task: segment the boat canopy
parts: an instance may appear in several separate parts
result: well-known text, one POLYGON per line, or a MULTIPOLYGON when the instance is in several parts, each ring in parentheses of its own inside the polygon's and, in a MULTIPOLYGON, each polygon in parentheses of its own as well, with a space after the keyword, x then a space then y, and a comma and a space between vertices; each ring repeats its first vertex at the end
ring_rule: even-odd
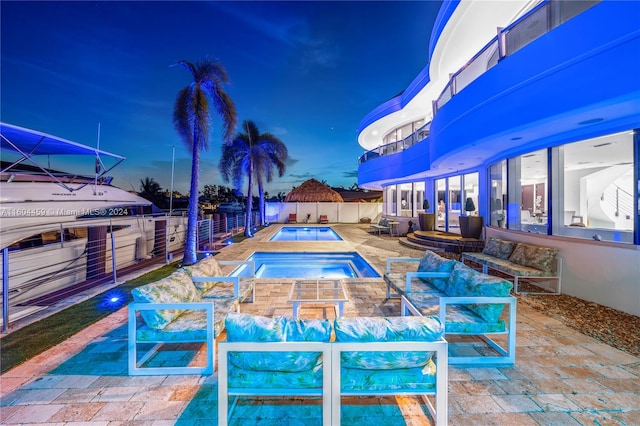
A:
POLYGON ((5 123, 0 123, 0 148, 3 153, 11 153, 17 155, 17 160, 11 162, 3 163, 1 173, 10 173, 20 165, 29 164, 43 172, 52 180, 70 191, 74 191, 83 187, 90 183, 109 183, 111 179, 103 177, 124 160, 125 157, 40 132, 5 123), (36 157, 43 156, 67 156, 65 155, 80 156, 93 156, 96 160, 96 175, 87 179, 81 186, 73 188, 59 176, 47 167, 48 162, 44 164, 36 157), (106 167, 104 159, 110 158, 110 165, 106 167))

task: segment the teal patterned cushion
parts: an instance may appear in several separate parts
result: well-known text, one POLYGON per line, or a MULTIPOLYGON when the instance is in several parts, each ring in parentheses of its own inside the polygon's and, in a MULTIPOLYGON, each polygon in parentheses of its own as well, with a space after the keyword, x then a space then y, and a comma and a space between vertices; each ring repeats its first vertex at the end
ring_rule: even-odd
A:
POLYGON ((227 331, 227 341, 232 342, 270 342, 285 341, 285 316, 277 316, 273 318, 248 314, 230 313, 226 315, 225 323, 225 327, 227 331))
MULTIPOLYGON (((132 295, 135 302, 160 303, 195 302, 201 300, 200 294, 187 274, 180 270, 177 270, 168 277, 155 282, 138 287, 132 290, 132 295)), ((145 322, 150 328, 161 329, 181 314, 184 310, 143 310, 141 315, 145 322)))
MULTIPOLYGON (((308 320, 292 319, 282 316, 278 316, 273 319, 254 315, 229 313, 226 318, 225 323, 227 331, 227 341, 244 342, 274 342, 297 341, 319 341, 326 342, 330 340, 332 328, 330 320, 308 320)), ((240 369, 256 371, 299 372, 316 368, 321 364, 321 354, 316 352, 234 352, 229 355, 229 363, 240 369)))
MULTIPOLYGON (((437 317, 358 317, 354 318, 335 318, 335 328, 336 342, 427 341, 436 341, 442 338, 444 329, 437 317)), ((376 369, 381 370, 424 367, 430 359, 432 354, 418 351, 398 351, 382 352, 358 351, 356 352, 342 352, 341 359, 342 367, 352 369, 376 369)))
POLYGON ((384 218, 380 219, 380 220, 378 224, 381 226, 387 226, 388 224, 388 219, 384 218))
MULTIPOLYGON (((215 285, 207 291, 202 292, 202 299, 211 298, 227 298, 234 297, 234 283, 230 281, 226 281, 224 282, 220 282, 214 283, 215 285)), ((239 300, 243 302, 252 296, 253 290, 255 286, 255 278, 239 278, 239 300)), ((208 284, 206 283, 195 283, 196 285, 201 284, 208 284)))
MULTIPOLYGON (((384 279, 394 291, 399 294, 406 295, 406 273, 389 273, 384 275, 384 279)), ((441 291, 430 283, 425 283, 424 279, 414 278, 411 282, 411 293, 437 293, 441 291)))
MULTIPOLYGON (((446 294, 453 297, 468 296, 503 297, 509 296, 512 285, 509 281, 499 278, 480 273, 458 262, 454 268, 447 287, 446 294)), ((465 306, 486 321, 494 324, 498 321, 505 304, 471 304, 465 306)))
MULTIPOLYGON (((420 262, 418 268, 418 272, 451 272, 456 262, 455 260, 451 260, 444 258, 429 250, 427 250, 420 262)), ((427 283, 432 285, 441 291, 445 291, 448 279, 449 278, 419 278, 427 283)))
MULTIPOLYGON (((470 334, 474 335, 487 333, 502 332, 506 331, 506 324, 504 320, 500 319, 496 322, 488 322, 471 310, 466 308, 469 305, 448 305, 446 310, 445 325, 446 333, 463 334, 470 334)), ((439 296, 428 294, 411 294, 410 301, 413 306, 424 316, 435 315, 439 315, 440 303, 439 296)))
POLYGON ((435 388, 436 370, 435 363, 430 359, 426 364, 421 367, 396 369, 383 372, 376 370, 341 368, 341 373, 340 382, 342 392, 381 391, 396 390, 400 389, 405 390, 418 390, 431 391, 435 388))
POLYGON ((331 320, 305 320, 294 318, 285 318, 286 325, 285 330, 285 340, 291 342, 309 341, 322 342, 328 342, 330 341, 333 328, 331 320))
MULTIPOLYGON (((194 265, 186 266, 182 268, 186 274, 187 274, 191 277, 218 277, 223 276, 223 274, 220 266, 216 259, 212 256, 207 256, 194 265)), ((221 282, 210 281, 206 282, 199 282, 195 283, 196 288, 202 293, 209 293, 209 298, 212 290, 217 286, 228 284, 227 282, 221 282)))
POLYGON ((511 254, 516 246, 516 242, 495 238, 491 237, 488 241, 483 250, 483 253, 492 256, 502 259, 508 259, 511 254))
POLYGON ((548 272, 552 271, 554 262, 559 250, 555 248, 541 247, 522 243, 518 243, 512 254, 510 255, 509 260, 514 263, 548 272))
POLYGON ((263 390, 272 389, 309 389, 318 388, 321 390, 323 384, 321 362, 319 362, 318 367, 298 372, 293 372, 281 371, 276 374, 272 371, 263 371, 242 369, 230 364, 228 370, 228 381, 233 384, 233 388, 247 388, 254 389, 258 387, 263 390))

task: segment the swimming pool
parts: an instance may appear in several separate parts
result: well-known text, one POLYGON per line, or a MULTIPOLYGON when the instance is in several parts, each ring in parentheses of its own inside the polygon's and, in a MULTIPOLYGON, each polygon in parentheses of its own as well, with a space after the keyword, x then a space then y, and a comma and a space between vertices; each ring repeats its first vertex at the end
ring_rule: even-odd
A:
MULTIPOLYGON (((322 252, 318 253, 284 252, 256 252, 246 260, 255 261, 256 277, 261 278, 354 278, 381 277, 357 252, 322 252)), ((240 267, 233 271, 231 276, 241 276, 245 274, 245 267, 240 267)))
POLYGON ((342 241, 342 238, 330 227, 290 227, 284 226, 274 236, 270 238, 270 241, 342 241))

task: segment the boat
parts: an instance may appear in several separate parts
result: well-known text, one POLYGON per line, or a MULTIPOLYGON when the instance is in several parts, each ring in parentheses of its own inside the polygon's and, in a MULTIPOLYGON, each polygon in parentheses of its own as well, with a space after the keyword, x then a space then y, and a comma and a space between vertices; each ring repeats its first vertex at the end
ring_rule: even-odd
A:
POLYGON ((218 205, 215 209, 216 213, 237 214, 242 214, 245 208, 241 203, 235 202, 223 202, 218 205))
POLYGON ((0 122, 0 146, 2 154, 2 167, 0 175, 0 247, 3 257, 2 286, 4 313, 8 305, 13 313, 32 311, 42 304, 42 298, 88 280, 113 276, 121 269, 154 257, 170 258, 170 253, 184 247, 186 217, 171 217, 140 196, 112 185, 113 179, 107 174, 121 163, 125 157, 40 132, 0 122), (85 173, 61 172, 59 166, 77 167, 85 173))

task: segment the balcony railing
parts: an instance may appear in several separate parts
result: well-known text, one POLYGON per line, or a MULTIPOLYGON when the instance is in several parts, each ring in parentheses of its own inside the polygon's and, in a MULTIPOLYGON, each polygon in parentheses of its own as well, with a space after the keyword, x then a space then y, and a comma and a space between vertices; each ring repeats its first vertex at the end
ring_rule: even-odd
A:
MULTIPOLYGON (((497 35, 457 72, 451 75, 450 79, 438 98, 432 102, 433 116, 449 101, 471 83, 504 58, 513 54, 528 44, 601 1, 584 0, 579 2, 543 2, 524 15, 508 27, 499 29, 497 35)), ((395 153, 423 140, 429 135, 421 137, 420 132, 427 126, 431 126, 429 123, 401 141, 387 144, 366 152, 358 159, 360 164, 377 157, 395 153)))
POLYGON ((430 131, 431 122, 428 122, 413 133, 402 140, 389 143, 378 147, 372 150, 365 152, 359 159, 359 165, 371 159, 400 152, 428 138, 430 131))

